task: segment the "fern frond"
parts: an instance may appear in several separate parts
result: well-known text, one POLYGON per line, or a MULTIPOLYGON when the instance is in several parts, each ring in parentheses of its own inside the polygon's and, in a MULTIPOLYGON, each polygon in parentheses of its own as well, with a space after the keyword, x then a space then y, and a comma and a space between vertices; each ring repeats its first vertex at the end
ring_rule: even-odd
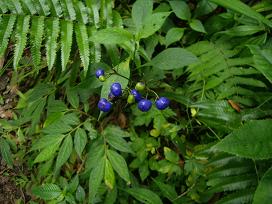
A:
POLYGON ((59 34, 60 30, 59 19, 55 18, 57 19, 51 19, 47 20, 47 34, 46 49, 46 53, 47 59, 48 69, 51 70, 54 64, 56 56, 57 44, 58 46, 57 41, 59 34))
POLYGON ((42 41, 44 30, 44 17, 42 16, 40 17, 33 17, 32 20, 31 31, 30 29, 31 34, 30 38, 31 46, 31 51, 33 62, 35 67, 38 68, 39 65, 41 61, 41 52, 40 52, 42 41))
POLYGON ((0 28, 0 57, 2 57, 5 53, 9 40, 10 37, 13 30, 13 26, 14 26, 16 20, 16 16, 15 15, 11 15, 9 16, 3 16, 1 21, 0 28))
POLYGON ((69 60, 71 48, 72 43, 73 27, 73 23, 70 21, 61 21, 61 56, 62 66, 62 70, 65 70, 67 64, 69 60))
POLYGON ((50 14, 50 9, 47 2, 49 1, 45 0, 35 0, 36 4, 36 8, 39 10, 39 14, 45 16, 51 15, 50 14))
POLYGON ((8 11, 8 7, 6 5, 4 1, 0 1, 0 8, 2 13, 6 13, 8 11))
POLYGON ((53 16, 61 18, 63 15, 63 13, 60 2, 58 1, 60 0, 50 0, 49 2, 51 6, 50 5, 51 11, 51 12, 53 15, 53 16))
POLYGON ((76 14, 72 0, 63 0, 61 1, 60 1, 65 18, 71 20, 76 20, 76 14))
POLYGON ((253 201, 254 189, 247 189, 245 190, 236 192, 229 194, 223 198, 216 202, 216 204, 238 204, 251 203, 252 199, 253 201))
POLYGON ((87 30, 86 26, 83 24, 77 24, 75 27, 76 38, 79 49, 80 55, 81 60, 82 60, 85 72, 87 72, 89 64, 89 58, 90 54, 89 49, 89 42, 87 30))
POLYGON ((22 6, 25 10, 25 13, 31 13, 29 14, 34 15, 38 13, 35 6, 32 1, 33 0, 21 0, 22 6))
POLYGON ((30 20, 30 16, 20 16, 18 19, 17 24, 16 37, 16 41, 14 54, 14 58, 13 65, 14 69, 17 69, 17 64, 18 66, 19 61, 21 58, 25 48, 27 40, 27 36, 29 29, 30 20))
POLYGON ((79 20, 85 24, 87 24, 89 21, 89 13, 87 7, 85 7, 83 3, 81 1, 77 1, 79 2, 76 2, 75 6, 77 17, 77 19, 81 19, 79 20))
POLYGON ((12 10, 16 11, 17 14, 23 14, 24 13, 22 7, 21 3, 19 2, 21 1, 15 0, 10 0, 10 5, 12 8, 12 10))

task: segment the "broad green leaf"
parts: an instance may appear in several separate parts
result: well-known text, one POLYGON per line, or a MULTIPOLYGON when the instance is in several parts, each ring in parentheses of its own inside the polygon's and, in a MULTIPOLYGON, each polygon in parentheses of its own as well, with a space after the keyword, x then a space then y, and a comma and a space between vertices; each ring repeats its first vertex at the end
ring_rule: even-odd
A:
POLYGON ((106 139, 106 140, 111 146, 117 150, 124 152, 133 153, 132 148, 131 150, 130 146, 127 141, 120 136, 121 135, 116 135, 113 133, 109 133, 105 135, 106 139))
POLYGON ((72 44, 73 26, 73 22, 69 21, 63 21, 65 20, 61 21, 61 58, 62 70, 64 71, 69 60, 71 49, 72 44))
POLYGON ((87 143, 87 137, 86 133, 84 129, 78 128, 76 132, 75 131, 74 139, 74 143, 75 149, 78 155, 81 157, 81 155, 87 143))
POLYGON ((50 200, 58 198, 60 195, 61 197, 62 192, 59 186, 55 184, 44 184, 44 185, 36 187, 35 186, 32 190, 32 193, 36 196, 41 198, 42 199, 46 200, 50 200))
POLYGON ((75 31, 77 43, 79 50, 81 61, 82 61, 85 72, 87 72, 89 65, 90 52, 89 51, 89 41, 88 36, 87 29, 85 25, 81 23, 79 23, 75 25, 75 31))
POLYGON ((105 28, 107 29, 100 30, 94 33, 93 34, 90 39, 92 41, 96 43, 107 44, 121 44, 129 41, 133 39, 133 38, 132 34, 128 31, 122 28, 105 28))
POLYGON ((144 23, 146 18, 147 18, 152 14, 153 4, 152 0, 138 0, 133 4, 132 9, 132 14, 131 12, 133 22, 136 28, 136 32, 137 32, 142 28, 143 24, 144 23))
POLYGON ((101 92, 101 98, 107 98, 110 91, 110 86, 111 88, 112 83, 117 82, 119 82, 121 85, 123 90, 126 89, 126 88, 128 84, 128 80, 130 77, 130 68, 129 66, 130 60, 129 58, 125 60, 127 61, 122 62, 114 68, 118 74, 119 73, 121 76, 114 74, 109 77, 103 84, 103 86, 101 92), (124 77, 122 77, 123 75, 124 77))
POLYGON ((254 195, 253 202, 253 204, 261 204, 270 203, 272 199, 272 193, 271 195, 272 189, 272 168, 270 168, 264 175, 259 183, 259 184, 254 195))
POLYGON ((176 192, 174 187, 172 185, 163 183, 155 179, 153 179, 154 182, 158 187, 164 196, 171 201, 177 198, 178 196, 176 192))
POLYGON ((192 19, 189 23, 190 27, 194 30, 198 32, 206 33, 205 29, 203 25, 200 20, 196 19, 192 19))
POLYGON ((75 192, 76 191, 79 184, 79 177, 77 173, 71 180, 68 185, 67 188, 67 190, 71 193, 75 192))
POLYGON ((94 143, 93 144, 90 148, 90 150, 87 155, 87 159, 85 163, 85 167, 86 171, 88 171, 96 167, 96 162, 103 159, 103 157, 105 154, 105 150, 103 145, 102 144, 98 144, 94 143))
POLYGON ((41 60, 41 50, 40 52, 41 47, 44 30, 44 18, 43 16, 39 16, 39 17, 34 16, 32 19, 32 22, 30 32, 31 51, 32 56, 34 65, 37 69, 40 64, 41 60))
POLYGON ((30 151, 41 149, 45 148, 45 147, 53 145, 57 143, 61 143, 62 139, 63 141, 64 135, 44 135, 46 136, 42 136, 38 141, 33 144, 30 151))
POLYGON ((26 45, 27 39, 28 29, 29 31, 30 16, 22 16, 18 17, 16 33, 16 41, 14 53, 14 58, 13 65, 14 69, 17 69, 17 64, 18 66, 19 61, 21 58, 26 45))
POLYGON ((61 142, 59 140, 55 142, 55 143, 50 146, 45 147, 38 155, 35 159, 34 162, 35 163, 37 163, 49 160, 50 159, 54 156, 55 153, 58 149, 61 142))
POLYGON ((139 34, 139 38, 146 38, 152 35, 161 28, 166 19, 170 14, 170 12, 157 12, 159 13, 155 13, 147 17, 143 25, 143 27, 140 31, 139 34))
POLYGON ((67 99, 72 106, 73 108, 77 109, 79 106, 79 97, 76 89, 68 88, 66 90, 67 99))
POLYGON ((129 137, 130 135, 130 133, 121 129, 119 126, 113 125, 109 125, 106 127, 107 128, 103 130, 103 134, 108 135, 113 135, 117 136, 116 135, 120 137, 129 137))
POLYGON ((132 188, 125 190, 127 192, 135 198, 141 202, 145 204, 162 204, 162 202, 159 196, 152 191, 144 188, 134 187, 136 188, 132 188))
POLYGON ((84 188, 80 185, 79 185, 76 191, 76 199, 77 201, 82 202, 85 200, 85 196, 86 196, 84 188))
POLYGON ((10 15, 8 16, 3 16, 1 21, 0 22, 0 57, 2 57, 5 53, 9 40, 10 37, 12 33, 14 24, 15 24, 16 18, 16 16, 14 15, 10 15))
POLYGON ((191 18, 191 14, 190 9, 186 2, 184 1, 169 1, 170 5, 171 6, 173 11, 177 17, 183 20, 189 20, 191 18))
POLYGON ((62 144, 58 153, 57 159, 56 162, 56 171, 58 171, 61 167, 69 158, 71 154, 73 149, 73 145, 72 136, 69 134, 64 140, 62 144))
POLYGON ((114 190, 108 190, 107 194, 104 201, 104 204, 115 204, 117 201, 116 202, 117 198, 117 188, 116 186, 112 189, 114 190))
POLYGON ((253 55, 253 57, 256 69, 260 71, 270 82, 271 84, 272 82, 272 68, 271 70, 272 62, 272 51, 268 49, 260 49, 258 46, 254 45, 250 45, 249 47, 251 52, 253 55))
POLYGON ((209 0, 199 0, 196 9, 194 11, 194 16, 196 17, 205 15, 210 13, 216 9, 217 7, 217 5, 213 3, 208 1, 209 0))
POLYGON ((233 27, 225 31, 219 32, 230 36, 243 36, 252 35, 259 32, 264 30, 265 29, 264 26, 250 25, 243 25, 239 26, 233 27))
POLYGON ((267 19, 263 16, 257 12, 241 1, 239 0, 209 0, 209 1, 224 7, 227 8, 231 9, 244 15, 257 20, 269 26, 270 27, 272 27, 272 22, 267 19))
POLYGON ((128 168, 125 160, 121 155, 114 151, 110 150, 108 150, 107 153, 107 155, 112 165, 113 169, 117 172, 120 177, 124 179, 127 183, 128 184, 130 184, 130 178, 128 168))
POLYGON ((152 59, 151 64, 155 67, 159 69, 166 70, 171 70, 175 69, 182 68, 197 61, 198 60, 196 56, 190 52, 185 49, 181 48, 168 48, 161 52, 152 59))
POLYGON ((52 19, 47 20, 46 29, 47 32, 46 33, 47 38, 46 43, 46 53, 48 68, 50 70, 52 69, 56 58, 57 48, 58 43, 57 41, 59 34, 60 31, 59 20, 56 18, 51 20, 52 19))
POLYGON ((267 159, 272 158, 272 142, 271 138, 272 132, 272 120, 254 120, 248 122, 240 128, 234 131, 226 137, 213 147, 213 149, 222 151, 242 157, 254 159, 267 159))
POLYGON ((101 183, 104 176, 105 162, 105 158, 98 160, 94 169, 91 171, 89 179, 89 203, 94 203, 94 200, 96 195, 98 191, 98 189, 101 183))
POLYGON ((178 41, 182 38, 184 33, 184 29, 182 28, 171 28, 167 33, 165 38, 165 42, 166 46, 168 46, 173 43, 178 41))
POLYGON ((10 166, 13 166, 13 162, 11 153, 9 144, 8 143, 5 139, 1 138, 0 139, 0 146, 1 154, 6 163, 10 166))
POLYGON ((107 159, 106 158, 105 165, 105 169, 104 180, 107 187, 112 190, 114 188, 115 182, 115 177, 113 169, 111 164, 109 160, 107 159))
POLYGON ((169 148, 168 147, 164 147, 163 149, 164 151, 165 159, 173 163, 178 164, 179 160, 179 158, 178 154, 169 148))

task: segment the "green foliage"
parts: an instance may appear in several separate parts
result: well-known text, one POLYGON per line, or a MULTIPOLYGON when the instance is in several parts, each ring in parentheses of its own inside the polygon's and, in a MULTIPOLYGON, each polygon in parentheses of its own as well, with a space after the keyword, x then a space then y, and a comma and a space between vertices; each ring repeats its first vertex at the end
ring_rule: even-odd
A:
POLYGON ((165 203, 230 203, 267 203, 270 197, 271 164, 271 80, 271 46, 271 5, 266 1, 244 3, 238 0, 162 1, 141 0, 129 1, 54 0, 48 1, 6 0, 0 2, 0 104, 0 146, 1 156, 8 166, 23 169, 24 181, 20 186, 34 203, 146 203, 150 204, 165 203), (140 91, 144 98, 152 99, 152 108, 147 112, 141 112, 135 104, 126 104, 126 99, 137 82, 145 82, 145 90, 140 91), (113 108, 109 113, 101 113, 97 107, 98 98, 107 98, 113 82, 119 82, 122 86, 122 96, 111 101, 113 108), (171 99, 170 107, 160 112, 155 105, 155 100, 162 95, 171 99), (105 83, 96 79, 94 71, 99 68, 105 70, 105 83), (11 78, 3 91, 2 82, 6 75, 11 78), (11 100, 14 105, 6 106, 11 100))

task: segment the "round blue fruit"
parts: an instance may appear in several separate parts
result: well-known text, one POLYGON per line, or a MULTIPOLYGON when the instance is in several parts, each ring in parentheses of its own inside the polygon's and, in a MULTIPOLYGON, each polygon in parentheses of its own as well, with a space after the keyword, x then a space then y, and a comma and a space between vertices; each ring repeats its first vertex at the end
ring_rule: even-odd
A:
POLYGON ((113 95, 117 97, 121 96, 122 94, 122 88, 120 83, 114 83, 111 85, 111 89, 110 90, 113 95))
POLYGON ((101 98, 98 103, 98 107, 101 111, 105 112, 109 112, 112 106, 112 104, 108 101, 106 100, 108 99, 102 98, 101 98))
POLYGON ((130 93, 134 96, 136 102, 139 102, 142 98, 141 94, 135 89, 132 89, 130 93))
POLYGON ((157 109, 162 110, 166 109, 169 105, 170 104, 170 100, 168 98, 164 97, 160 97, 157 101, 156 99, 155 105, 156 104, 157 109))
POLYGON ((143 99, 139 101, 138 105, 138 109, 142 111, 142 112, 146 112, 150 110, 152 105, 152 102, 151 101, 146 99, 143 99))
POLYGON ((104 70, 100 68, 96 70, 96 78, 99 78, 100 76, 104 76, 104 70))

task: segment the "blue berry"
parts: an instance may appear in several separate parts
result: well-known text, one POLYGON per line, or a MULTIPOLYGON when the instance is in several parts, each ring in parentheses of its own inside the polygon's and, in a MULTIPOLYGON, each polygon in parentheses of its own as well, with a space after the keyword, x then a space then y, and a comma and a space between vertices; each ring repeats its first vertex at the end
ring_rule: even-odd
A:
POLYGON ((155 105, 156 104, 157 109, 162 110, 166 109, 169 105, 170 104, 170 100, 168 98, 164 97, 160 97, 157 101, 156 99, 155 105))
POLYGON ((117 97, 121 96, 122 92, 122 88, 120 83, 114 83, 111 85, 111 89, 110 89, 112 94, 117 97))
POLYGON ((104 76, 104 70, 100 68, 96 70, 96 78, 99 78, 100 76, 104 76))
POLYGON ((138 109, 142 111, 142 112, 146 112, 150 110, 152 105, 152 102, 151 101, 146 99, 143 99, 139 101, 138 105, 138 109))
POLYGON ((135 97, 135 101, 138 102, 142 99, 142 97, 140 93, 135 89, 132 89, 130 93, 135 97))
POLYGON ((108 99, 102 98, 101 98, 98 103, 98 107, 101 111, 105 112, 109 112, 112 106, 112 104, 111 103, 106 100, 108 99))

